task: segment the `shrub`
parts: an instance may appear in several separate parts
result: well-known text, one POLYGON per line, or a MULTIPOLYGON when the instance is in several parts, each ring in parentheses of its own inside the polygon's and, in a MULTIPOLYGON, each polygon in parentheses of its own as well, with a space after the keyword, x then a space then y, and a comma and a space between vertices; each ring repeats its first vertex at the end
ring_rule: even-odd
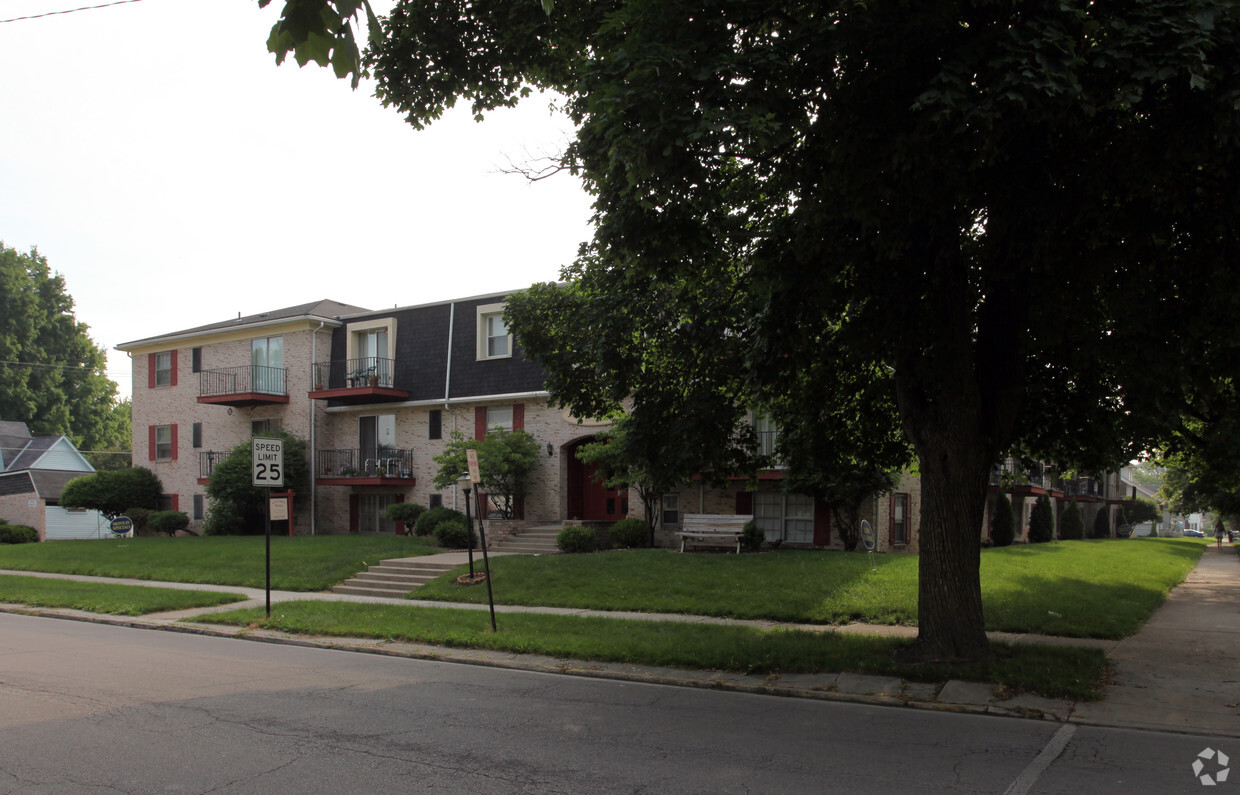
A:
POLYGON ((37 531, 32 527, 21 525, 0 525, 0 543, 7 544, 33 543, 39 540, 37 531))
POLYGON ((157 511, 149 514, 147 521, 148 526, 154 531, 173 535, 179 530, 185 530, 189 524, 189 517, 185 512, 177 511, 157 511))
POLYGON ((1082 513, 1077 501, 1073 498, 1064 510, 1060 519, 1059 532, 1059 537, 1064 540, 1081 540, 1084 536, 1084 521, 1082 513))
POLYGON ((73 479, 66 484, 60 495, 59 504, 65 507, 73 507, 99 510, 109 519, 114 518, 131 507, 158 508, 163 488, 159 479, 151 470, 141 467, 133 467, 128 469, 105 471, 73 479))
POLYGON ((476 545, 476 535, 470 527, 467 531, 465 518, 448 517, 442 520, 433 530, 433 534, 441 546, 451 549, 465 549, 476 545))
POLYGON ((1093 525, 1092 536, 1097 539, 1108 538, 1111 536, 1110 527, 1109 510, 1103 506, 1096 514, 1093 525))
POLYGON ((556 539, 557 547, 564 553, 582 553, 593 552, 597 547, 597 540, 595 534, 591 529, 580 526, 569 526, 561 530, 556 539))
POLYGON ((997 547, 1004 547, 1012 544, 1014 537, 1014 518, 1011 503, 1005 492, 1000 491, 997 496, 992 517, 991 538, 993 545, 997 547))
POLYGON ((422 512, 416 519, 414 523, 414 534, 418 536, 425 536, 432 535, 435 528, 439 523, 449 518, 459 519, 463 526, 466 517, 461 512, 445 507, 435 507, 422 512))
POLYGON ((124 515, 129 517, 132 521, 134 526, 134 535, 139 535, 147 531, 149 522, 150 515, 155 512, 151 509, 137 506, 126 509, 124 515))
POLYGON ((650 537, 650 529, 646 521, 634 518, 627 518, 615 522, 609 529, 609 535, 612 546, 626 549, 630 548, 645 547, 649 545, 650 537))
POLYGON ((384 518, 390 521, 402 522, 405 527, 405 533, 413 536, 415 523, 419 516, 427 510, 424 506, 410 502, 392 504, 385 510, 384 518))
POLYGON ((1029 526, 1028 539, 1030 543, 1044 543, 1053 540, 1054 534, 1054 514, 1049 497, 1045 494, 1040 494, 1033 508, 1029 526))
POLYGON ((745 523, 742 529, 741 542, 741 546, 744 551, 751 552, 758 552, 765 539, 765 534, 762 528, 755 522, 751 520, 745 523))

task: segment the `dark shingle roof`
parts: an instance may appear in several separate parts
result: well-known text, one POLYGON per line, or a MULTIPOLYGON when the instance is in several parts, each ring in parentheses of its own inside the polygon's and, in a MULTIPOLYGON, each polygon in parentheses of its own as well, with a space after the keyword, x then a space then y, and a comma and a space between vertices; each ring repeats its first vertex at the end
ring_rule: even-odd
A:
POLYGON ((192 335, 235 328, 281 320, 308 317, 336 318, 372 311, 365 308, 350 305, 328 299, 264 312, 146 338, 118 345, 117 349, 122 350, 166 338, 192 335))

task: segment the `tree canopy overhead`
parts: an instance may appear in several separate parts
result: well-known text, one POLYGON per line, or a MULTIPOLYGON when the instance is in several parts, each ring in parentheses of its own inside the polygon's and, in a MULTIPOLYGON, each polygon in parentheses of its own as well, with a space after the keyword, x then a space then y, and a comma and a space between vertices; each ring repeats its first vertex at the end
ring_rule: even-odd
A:
MULTIPOLYGON (((1127 4, 982 2, 809 2, 641 0, 542 2, 400 0, 372 37, 364 62, 377 80, 377 96, 421 127, 462 98, 478 113, 515 103, 533 87, 558 90, 578 132, 563 157, 595 196, 596 235, 567 277, 579 285, 584 313, 573 322, 595 332, 591 352, 604 374, 634 350, 633 326, 615 306, 666 296, 641 308, 666 320, 641 330, 668 344, 683 338, 707 359, 728 359, 754 395, 776 398, 795 392, 811 362, 859 389, 884 389, 918 458, 923 490, 917 656, 924 660, 986 656, 978 570, 985 492, 991 465, 1010 448, 1091 470, 1108 466, 1173 434, 1196 406, 1230 406, 1240 343, 1240 269, 1235 268, 1240 201, 1237 136, 1240 132, 1240 10, 1223 0, 1139 0, 1127 4), (1158 323, 1132 317, 1136 306, 1147 307, 1158 323), (711 332, 685 336, 686 321, 711 332)), ((590 371, 566 359, 565 378, 590 371)))
MULTIPOLYGON (((0 419, 25 422, 35 436, 65 434, 83 451, 130 450, 130 423, 128 402, 118 402, 116 384, 106 376, 106 353, 89 337, 87 325, 74 319, 72 300, 62 275, 52 273, 46 259, 35 250, 24 254, 0 244, 0 419)), ((94 457, 86 454, 99 468, 115 468, 117 456, 94 457)))

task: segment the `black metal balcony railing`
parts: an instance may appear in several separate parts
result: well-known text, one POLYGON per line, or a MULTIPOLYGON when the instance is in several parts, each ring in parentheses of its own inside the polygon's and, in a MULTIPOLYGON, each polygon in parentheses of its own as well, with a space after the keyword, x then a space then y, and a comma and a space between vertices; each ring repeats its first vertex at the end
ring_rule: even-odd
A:
POLYGON ((368 449, 330 449, 317 451, 317 471, 318 478, 359 478, 392 477, 411 478, 412 474, 413 451, 409 449, 383 448, 372 448, 368 449))
POLYGON ((390 388, 394 385, 395 359, 374 357, 357 358, 314 363, 312 375, 316 390, 357 388, 371 386, 390 388))
POLYGON ((1045 465, 1036 463, 1028 467, 1023 466, 1020 462, 1013 459, 1007 459, 1001 464, 997 464, 991 472, 990 485, 995 486, 1002 486, 1025 485, 1043 488, 1051 488, 1052 480, 1045 465))
POLYGON ((758 441, 758 446, 757 451, 760 455, 773 457, 771 463, 774 468, 782 468, 786 465, 782 458, 777 454, 776 445, 779 434, 778 430, 755 430, 758 441))
POLYGON ((1056 481, 1056 488, 1062 490, 1066 496, 1087 496, 1100 497, 1104 496, 1103 482, 1097 479, 1086 477, 1084 478, 1069 478, 1056 481))
POLYGON ((229 451, 209 451, 199 453, 199 478, 211 478, 214 468, 221 462, 228 457, 229 451))
POLYGON ((252 393, 279 395, 286 395, 286 368, 255 365, 245 365, 237 367, 200 371, 200 380, 199 393, 200 397, 222 396, 252 393))

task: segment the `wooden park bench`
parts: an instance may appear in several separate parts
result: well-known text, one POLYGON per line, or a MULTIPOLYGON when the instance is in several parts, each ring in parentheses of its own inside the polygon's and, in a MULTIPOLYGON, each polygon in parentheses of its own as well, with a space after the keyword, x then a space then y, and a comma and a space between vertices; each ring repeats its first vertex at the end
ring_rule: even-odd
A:
POLYGON ((741 552, 741 541, 744 525, 753 519, 752 515, 683 514, 681 530, 676 533, 681 537, 681 553, 685 551, 686 544, 701 546, 734 546, 737 553, 741 552))

